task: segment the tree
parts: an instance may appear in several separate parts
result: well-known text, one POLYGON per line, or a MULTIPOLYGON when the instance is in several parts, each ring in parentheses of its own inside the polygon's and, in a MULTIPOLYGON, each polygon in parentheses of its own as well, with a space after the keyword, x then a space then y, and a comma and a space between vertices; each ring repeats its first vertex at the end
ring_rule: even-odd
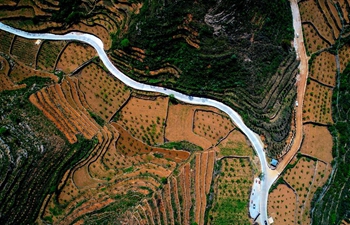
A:
POLYGON ((124 38, 120 43, 121 47, 124 48, 128 47, 130 45, 130 41, 126 38, 124 38))

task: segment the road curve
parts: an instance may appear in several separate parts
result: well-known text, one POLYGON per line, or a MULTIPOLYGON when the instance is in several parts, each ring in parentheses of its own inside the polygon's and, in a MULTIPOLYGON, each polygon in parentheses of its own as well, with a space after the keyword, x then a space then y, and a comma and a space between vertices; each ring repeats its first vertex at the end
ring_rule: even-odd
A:
POLYGON ((276 171, 272 171, 268 166, 266 159, 262 141, 259 136, 247 127, 244 123, 240 115, 228 106, 222 103, 212 99, 190 96, 181 93, 167 88, 159 87, 140 83, 131 79, 116 68, 109 59, 103 48, 103 42, 98 37, 88 34, 77 32, 73 32, 63 35, 59 35, 47 33, 30 33, 11 27, 0 22, 0 29, 19 36, 29 39, 58 40, 73 40, 83 42, 88 44, 95 48, 100 58, 106 67, 113 75, 124 83, 132 88, 144 91, 158 92, 167 95, 172 95, 177 99, 186 103, 209 106, 215 107, 225 112, 247 137, 250 141, 260 160, 261 166, 261 172, 267 177, 261 181, 261 187, 260 212, 259 221, 262 225, 266 219, 267 221, 267 205, 268 191, 278 175, 276 171))

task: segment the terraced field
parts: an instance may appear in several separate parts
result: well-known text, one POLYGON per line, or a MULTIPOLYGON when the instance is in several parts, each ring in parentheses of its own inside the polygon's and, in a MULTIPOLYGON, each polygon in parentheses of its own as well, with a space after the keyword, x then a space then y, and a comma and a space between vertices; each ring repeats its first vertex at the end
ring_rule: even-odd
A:
MULTIPOLYGON (((93 34, 103 40, 105 49, 117 67, 131 77, 139 81, 173 88, 188 94, 199 95, 219 99, 239 111, 246 123, 258 133, 265 136, 270 156, 279 156, 288 140, 291 127, 288 125, 292 119, 292 111, 296 90, 294 84, 297 73, 298 62, 290 48, 289 42, 293 37, 290 8, 288 3, 275 0, 261 2, 260 6, 246 7, 245 0, 234 6, 227 0, 219 2, 212 1, 188 2, 183 0, 163 5, 159 0, 148 2, 142 0, 134 1, 95 1, 91 0, 70 2, 66 0, 23 1, 15 5, 11 1, 0 4, 0 10, 6 11, 0 18, 2 22, 29 31, 49 31, 55 33, 65 33, 69 31, 80 31, 93 34), (244 16, 239 14, 242 6, 248 9, 244 16), (241 32, 248 34, 242 38, 241 32), (276 34, 275 29, 282 31, 276 34), (161 13, 162 21, 158 18, 161 13), (227 71, 227 64, 231 65, 227 71), (249 115, 244 114, 249 111, 249 115)), ((46 71, 62 71, 67 74, 74 72, 81 63, 95 56, 92 50, 70 42, 62 53, 57 51, 63 43, 45 42, 39 45, 43 52, 36 58, 31 58, 29 53, 27 63, 34 59, 38 60, 35 66, 46 71), (49 43, 52 43, 52 53, 46 53, 49 43), (79 54, 85 57, 72 59, 73 54, 79 54), (56 54, 61 54, 60 59, 56 58, 56 54)))

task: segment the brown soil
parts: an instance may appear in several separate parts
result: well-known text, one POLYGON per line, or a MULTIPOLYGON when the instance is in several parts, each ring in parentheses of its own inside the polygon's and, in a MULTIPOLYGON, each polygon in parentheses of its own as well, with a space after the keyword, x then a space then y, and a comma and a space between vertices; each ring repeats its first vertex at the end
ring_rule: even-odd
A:
POLYGON ((281 184, 279 185, 278 185, 276 189, 269 194, 268 201, 268 211, 270 216, 274 218, 274 223, 277 224, 293 225, 295 224, 296 202, 296 196, 293 191, 293 190, 288 187, 287 185, 281 184))
POLYGON ((306 1, 299 2, 299 6, 302 22, 310 22, 314 24, 314 25, 321 35, 331 43, 335 42, 334 41, 332 31, 330 27, 327 24, 322 13, 319 10, 315 1, 316 0, 310 0, 306 1))
POLYGON ((193 128, 194 133, 195 133, 207 139, 214 145, 216 144, 223 138, 233 129, 234 129, 234 126, 230 118, 220 114, 208 111, 196 110, 194 116, 193 128))
POLYGON ((315 79, 324 84, 334 87, 336 83, 336 73, 335 56, 327 52, 322 52, 321 54, 316 57, 312 64, 310 68, 310 77, 315 79))
POLYGON ((323 124, 331 124, 333 123, 331 107, 332 98, 333 90, 330 88, 311 80, 307 86, 305 96, 303 110, 303 120, 306 122, 315 122, 323 124))
POLYGON ((308 125, 304 125, 304 130, 305 136, 303 144, 301 148, 301 153, 306 154, 329 163, 333 160, 332 153, 333 140, 331 135, 327 128, 327 127, 322 126, 318 126, 310 124, 306 124, 308 125))
POLYGON ((329 47, 329 44, 322 39, 321 38, 317 33, 313 26, 309 24, 303 24, 303 27, 305 39, 305 44, 309 53, 311 54, 319 50, 329 47))
POLYGON ((201 192, 201 186, 203 185, 201 182, 201 154, 197 154, 196 156, 195 163, 195 182, 195 210, 194 208, 195 215, 195 219, 194 219, 197 224, 200 224, 201 214, 201 205, 204 204, 205 204, 204 199, 202 199, 201 192))
POLYGON ((195 144, 202 147, 203 149, 207 149, 213 145, 206 139, 200 136, 195 134, 192 129, 193 123, 193 117, 195 110, 199 108, 198 106, 185 105, 179 104, 173 105, 173 104, 169 106, 167 123, 165 131, 165 138, 169 141, 181 141, 185 140, 195 144))
POLYGON ((97 54, 94 48, 89 45, 81 43, 75 42, 71 42, 71 43, 67 45, 60 57, 57 64, 56 70, 60 70, 64 72, 65 74, 69 74, 71 73, 85 62, 91 59, 95 56, 97 55, 97 54))
POLYGON ((127 104, 123 107, 119 113, 119 118, 117 123, 130 132, 132 136, 149 144, 149 145, 160 144, 164 144, 164 128, 168 105, 169 98, 165 97, 159 97, 146 99, 134 97, 131 97, 127 104))
POLYGON ((235 130, 232 132, 217 146, 220 151, 218 152, 218 156, 219 158, 223 156, 253 156, 253 150, 249 142, 245 136, 238 130, 235 130))

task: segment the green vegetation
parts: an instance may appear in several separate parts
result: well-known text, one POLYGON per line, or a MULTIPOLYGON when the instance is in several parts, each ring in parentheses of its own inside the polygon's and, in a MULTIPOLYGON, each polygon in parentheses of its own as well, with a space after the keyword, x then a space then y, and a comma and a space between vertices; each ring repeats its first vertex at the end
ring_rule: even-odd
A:
POLYGON ((216 182, 215 199, 210 210, 205 216, 208 216, 209 224, 251 224, 248 215, 248 209, 249 197, 251 182, 251 168, 243 166, 246 160, 234 158, 226 158, 221 160, 221 163, 215 165, 215 172, 220 174, 215 182, 216 182))
POLYGON ((203 148, 187 141, 182 141, 178 142, 169 142, 162 144, 164 145, 157 146, 159 147, 168 149, 185 150, 192 152, 193 151, 202 151, 203 149, 203 148))
POLYGON ((102 127, 104 126, 105 122, 101 117, 92 112, 93 111, 88 110, 90 116, 102 127))

